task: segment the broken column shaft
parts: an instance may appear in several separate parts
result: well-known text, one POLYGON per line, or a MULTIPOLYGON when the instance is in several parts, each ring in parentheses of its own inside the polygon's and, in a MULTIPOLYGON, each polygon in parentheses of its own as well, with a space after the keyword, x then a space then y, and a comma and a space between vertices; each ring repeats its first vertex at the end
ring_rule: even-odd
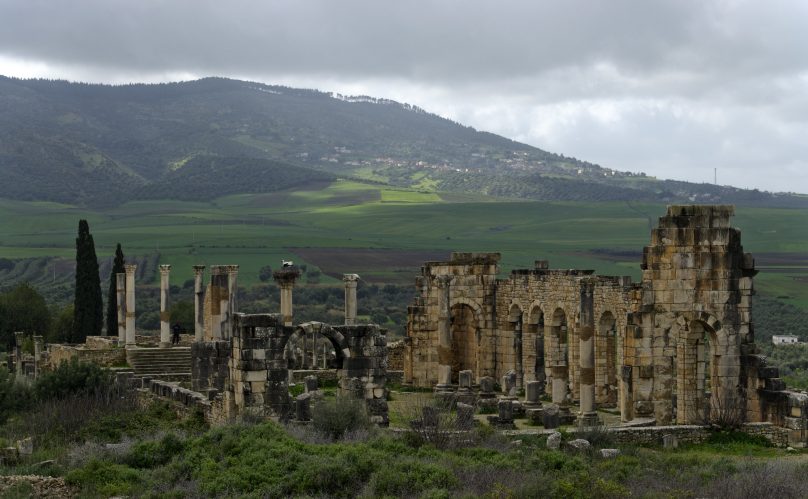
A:
POLYGON ((226 310, 226 319, 223 325, 223 333, 226 339, 233 337, 233 319, 237 310, 237 278, 239 269, 239 265, 227 265, 223 267, 227 274, 228 298, 226 310))
POLYGON ((125 341, 127 347, 134 347, 136 342, 135 317, 135 273, 137 268, 137 264, 125 264, 126 284, 125 288, 126 296, 126 320, 125 341))
POLYGON ((359 278, 358 274, 343 274, 343 280, 345 284, 345 302, 344 306, 345 318, 345 325, 356 325, 357 309, 357 286, 359 278))
POLYGON ((168 309, 169 305, 169 277, 171 265, 160 265, 159 267, 161 276, 160 285, 160 348, 167 348, 171 346, 170 313, 168 309))

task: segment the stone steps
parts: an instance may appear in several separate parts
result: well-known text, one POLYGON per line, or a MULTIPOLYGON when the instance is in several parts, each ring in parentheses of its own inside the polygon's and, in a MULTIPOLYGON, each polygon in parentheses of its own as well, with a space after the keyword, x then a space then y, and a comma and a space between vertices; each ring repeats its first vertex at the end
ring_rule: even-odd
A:
POLYGON ((189 347, 174 347, 172 348, 137 348, 127 350, 127 360, 137 377, 148 377, 158 379, 185 380, 191 378, 191 353, 189 347))

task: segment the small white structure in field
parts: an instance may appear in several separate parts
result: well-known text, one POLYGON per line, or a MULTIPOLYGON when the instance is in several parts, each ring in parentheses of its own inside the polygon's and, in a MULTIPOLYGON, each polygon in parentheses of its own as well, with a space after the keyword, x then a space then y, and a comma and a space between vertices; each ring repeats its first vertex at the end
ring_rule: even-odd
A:
POLYGON ((782 345, 797 344, 799 341, 798 337, 794 335, 775 335, 771 338, 774 345, 782 345))

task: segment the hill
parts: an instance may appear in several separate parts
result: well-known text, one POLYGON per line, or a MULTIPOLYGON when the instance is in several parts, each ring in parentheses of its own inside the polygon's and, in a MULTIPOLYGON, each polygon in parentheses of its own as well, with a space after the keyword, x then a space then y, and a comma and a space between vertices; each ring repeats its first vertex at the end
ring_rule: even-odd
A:
POLYGON ((129 200, 162 197, 203 201, 210 198, 212 190, 221 193, 269 191, 339 177, 350 177, 427 191, 455 192, 537 200, 688 202, 717 202, 764 206, 808 207, 808 197, 767 193, 712 185, 658 180, 640 174, 610 170, 467 127, 406 104, 363 96, 349 97, 321 92, 218 78, 171 84, 97 85, 0 77, 0 192, 0 197, 24 200, 44 200, 91 206, 116 205, 129 200))

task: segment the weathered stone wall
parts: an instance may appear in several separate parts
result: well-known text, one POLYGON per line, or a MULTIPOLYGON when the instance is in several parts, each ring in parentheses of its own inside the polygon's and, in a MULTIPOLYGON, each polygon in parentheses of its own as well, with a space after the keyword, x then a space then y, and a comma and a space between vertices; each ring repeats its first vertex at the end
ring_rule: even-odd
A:
POLYGON ((406 352, 406 346, 403 340, 389 343, 387 346, 387 357, 388 361, 387 366, 389 370, 403 371, 404 367, 406 352))
POLYGON ((208 342, 195 342, 191 344, 192 378, 192 389, 199 392, 210 390, 224 391, 228 383, 230 371, 229 364, 229 358, 231 354, 230 341, 210 341, 208 342))

